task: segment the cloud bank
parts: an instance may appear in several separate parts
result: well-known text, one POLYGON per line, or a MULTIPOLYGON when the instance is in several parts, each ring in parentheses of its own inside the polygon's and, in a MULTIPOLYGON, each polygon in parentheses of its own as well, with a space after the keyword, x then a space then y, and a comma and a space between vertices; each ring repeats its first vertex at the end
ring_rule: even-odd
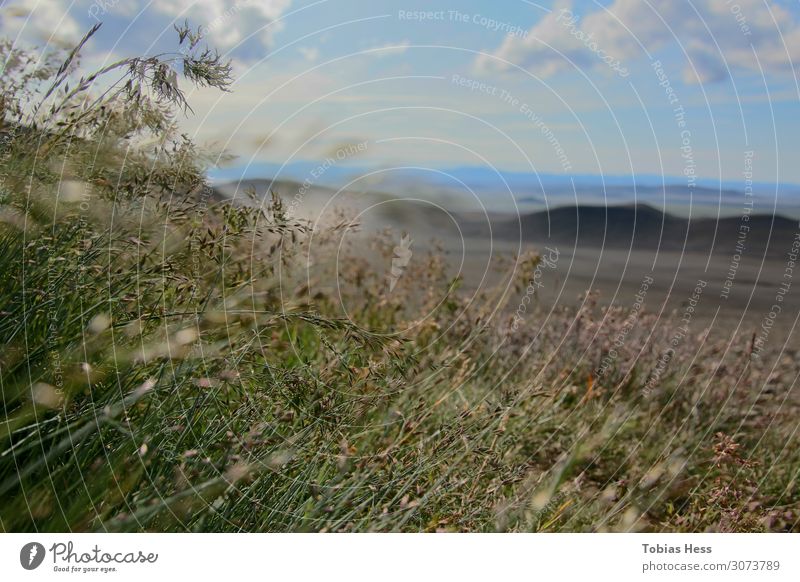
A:
POLYGON ((609 6, 580 15, 572 13, 570 3, 559 3, 524 36, 508 36, 496 50, 478 58, 475 64, 482 71, 512 70, 516 65, 544 77, 577 67, 586 70, 610 69, 609 60, 619 61, 621 67, 628 67, 656 52, 671 49, 680 54, 684 63, 683 78, 687 83, 707 83, 726 80, 734 70, 749 73, 795 73, 800 61, 800 24, 783 8, 774 1, 756 0, 616 0, 609 6))
POLYGON ((17 42, 26 42, 39 45, 52 43, 68 45, 79 39, 92 24, 102 21, 115 30, 127 25, 137 15, 142 26, 157 22, 158 29, 152 32, 157 35, 164 26, 164 15, 173 21, 183 23, 186 19, 194 28, 199 26, 211 44, 221 51, 248 52, 263 55, 264 50, 272 47, 274 35, 284 27, 280 19, 291 6, 293 0, 160 0, 151 2, 142 0, 29 0, 9 0, 0 7, 0 34, 17 42))

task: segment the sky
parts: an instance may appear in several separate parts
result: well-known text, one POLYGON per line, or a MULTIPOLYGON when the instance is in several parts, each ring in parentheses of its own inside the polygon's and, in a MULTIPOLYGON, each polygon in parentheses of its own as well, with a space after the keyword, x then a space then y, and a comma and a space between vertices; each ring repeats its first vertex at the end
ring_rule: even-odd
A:
POLYGON ((774 0, 631 0, 554 2, 449 0, 354 1, 348 0, 174 0, 155 2, 111 0, 4 0, 0 9, 0 32, 20 44, 63 45, 76 40, 97 20, 104 24, 87 49, 84 64, 92 67, 119 57, 175 50, 173 23, 187 21, 205 32, 208 42, 233 62, 236 80, 230 93, 186 88, 194 114, 180 119, 187 132, 202 144, 234 153, 233 171, 253 175, 296 164, 331 159, 337 164, 376 169, 411 167, 435 171, 463 166, 547 175, 669 176, 675 181, 800 184, 799 139, 800 3, 774 0))

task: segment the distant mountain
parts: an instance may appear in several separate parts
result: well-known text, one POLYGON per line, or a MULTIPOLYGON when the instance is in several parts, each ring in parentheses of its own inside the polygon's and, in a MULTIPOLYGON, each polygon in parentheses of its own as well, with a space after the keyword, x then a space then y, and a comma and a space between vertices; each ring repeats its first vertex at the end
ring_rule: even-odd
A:
POLYGON ((414 230, 421 241, 425 232, 432 237, 494 238, 538 244, 557 244, 561 247, 678 251, 707 254, 712 252, 721 259, 732 256, 738 251, 745 256, 784 257, 791 248, 800 226, 797 220, 770 214, 750 214, 746 220, 741 214, 733 216, 688 218, 667 213, 646 204, 558 206, 549 210, 524 213, 447 212, 444 208, 426 204, 416 197, 424 194, 414 192, 410 198, 385 192, 353 192, 283 180, 256 179, 216 186, 218 197, 245 200, 244 192, 253 188, 260 197, 272 190, 281 196, 297 216, 316 221, 335 216, 335 208, 357 217, 364 230, 378 230, 384 227, 414 230))
MULTIPOLYGON (((378 168, 361 167, 347 163, 327 165, 321 173, 319 162, 297 161, 286 165, 258 164, 247 168, 228 168, 214 172, 217 179, 232 179, 243 176, 251 182, 250 177, 273 176, 280 181, 304 182, 309 179, 315 186, 336 188, 352 183, 355 190, 377 190, 397 195, 420 191, 448 197, 456 206, 478 205, 493 211, 509 211, 518 206, 525 212, 546 206, 551 207, 567 205, 599 205, 648 204, 677 215, 735 215, 744 207, 743 181, 700 179, 690 188, 685 177, 661 176, 640 174, 624 176, 575 174, 571 175, 539 173, 470 166, 425 169, 416 167, 378 168)), ((758 212, 800 217, 800 184, 753 183, 753 200, 758 212)))
MULTIPOLYGON (((521 236, 524 241, 539 243, 555 243, 568 246, 649 249, 659 249, 667 251, 680 251, 734 255, 738 244, 747 256, 783 256, 789 251, 798 232, 798 222, 781 216, 753 214, 746 221, 740 216, 733 217, 688 219, 667 214, 649 206, 640 204, 620 206, 566 206, 547 211, 529 213, 513 219, 506 218, 493 224, 493 234, 499 238, 516 239, 521 236)), ((476 235, 481 229, 474 224, 470 234, 476 235)))

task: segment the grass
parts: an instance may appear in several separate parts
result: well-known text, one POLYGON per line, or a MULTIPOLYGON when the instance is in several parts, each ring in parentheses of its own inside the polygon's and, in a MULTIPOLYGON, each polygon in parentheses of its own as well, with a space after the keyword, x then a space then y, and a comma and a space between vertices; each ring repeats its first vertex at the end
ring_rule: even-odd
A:
MULTIPOLYGON (((599 308, 591 294, 579 310, 560 308, 548 316, 531 311, 520 326, 512 315, 540 261, 534 253, 516 259, 509 285, 472 295, 449 272, 447 261, 435 252, 411 262, 390 295, 385 278, 351 255, 338 275, 329 269, 343 225, 318 232, 290 216, 280 200, 234 205, 218 200, 204 179, 209 157, 177 131, 173 111, 187 107, 175 69, 189 82, 228 89, 230 69, 186 27, 179 27, 179 53, 124 61, 82 78, 78 70, 79 49, 38 63, 6 42, 3 47, 0 209, 0 395, 0 528, 5 531, 785 531, 799 528, 797 403, 790 394, 800 368, 794 359, 753 358, 750 338, 728 344, 694 331, 661 366, 675 330, 645 312, 631 327, 625 308, 599 308), (330 282, 337 276, 350 283, 338 292, 330 282), (619 334, 626 339, 609 358, 619 334)), ((392 242, 375 237, 390 265, 392 242)))

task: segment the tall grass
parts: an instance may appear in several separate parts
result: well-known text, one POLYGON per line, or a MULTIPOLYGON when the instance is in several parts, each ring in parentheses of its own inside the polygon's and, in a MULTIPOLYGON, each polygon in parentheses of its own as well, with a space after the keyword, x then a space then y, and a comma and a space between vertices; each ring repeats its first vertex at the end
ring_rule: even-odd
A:
MULTIPOLYGON (((796 360, 782 361, 776 370, 749 358, 750 341, 727 346, 701 333, 680 344, 656 382, 650 380, 669 344, 671 330, 644 314, 601 377, 596 372, 628 315, 622 308, 599 308, 590 298, 579 311, 563 308, 517 327, 506 304, 521 298, 539 260, 536 255, 520 257, 512 284, 475 295, 462 289, 438 253, 413 261, 390 295, 383 276, 352 256, 336 274, 329 267, 342 226, 320 232, 289 216, 279 199, 234 205, 218 199, 206 181, 207 156, 176 130, 174 111, 189 108, 177 80, 228 89, 230 68, 186 27, 180 27, 176 54, 121 61, 88 76, 78 73, 79 50, 97 30, 93 29, 76 50, 41 64, 9 44, 3 44, 0 230, 0 394, 0 527, 5 531, 748 531, 797 529, 798 516, 797 402, 788 395, 799 373, 796 360), (350 286, 319 285, 339 276, 350 286)), ((391 242, 377 237, 375 244, 391 257, 391 242)))

